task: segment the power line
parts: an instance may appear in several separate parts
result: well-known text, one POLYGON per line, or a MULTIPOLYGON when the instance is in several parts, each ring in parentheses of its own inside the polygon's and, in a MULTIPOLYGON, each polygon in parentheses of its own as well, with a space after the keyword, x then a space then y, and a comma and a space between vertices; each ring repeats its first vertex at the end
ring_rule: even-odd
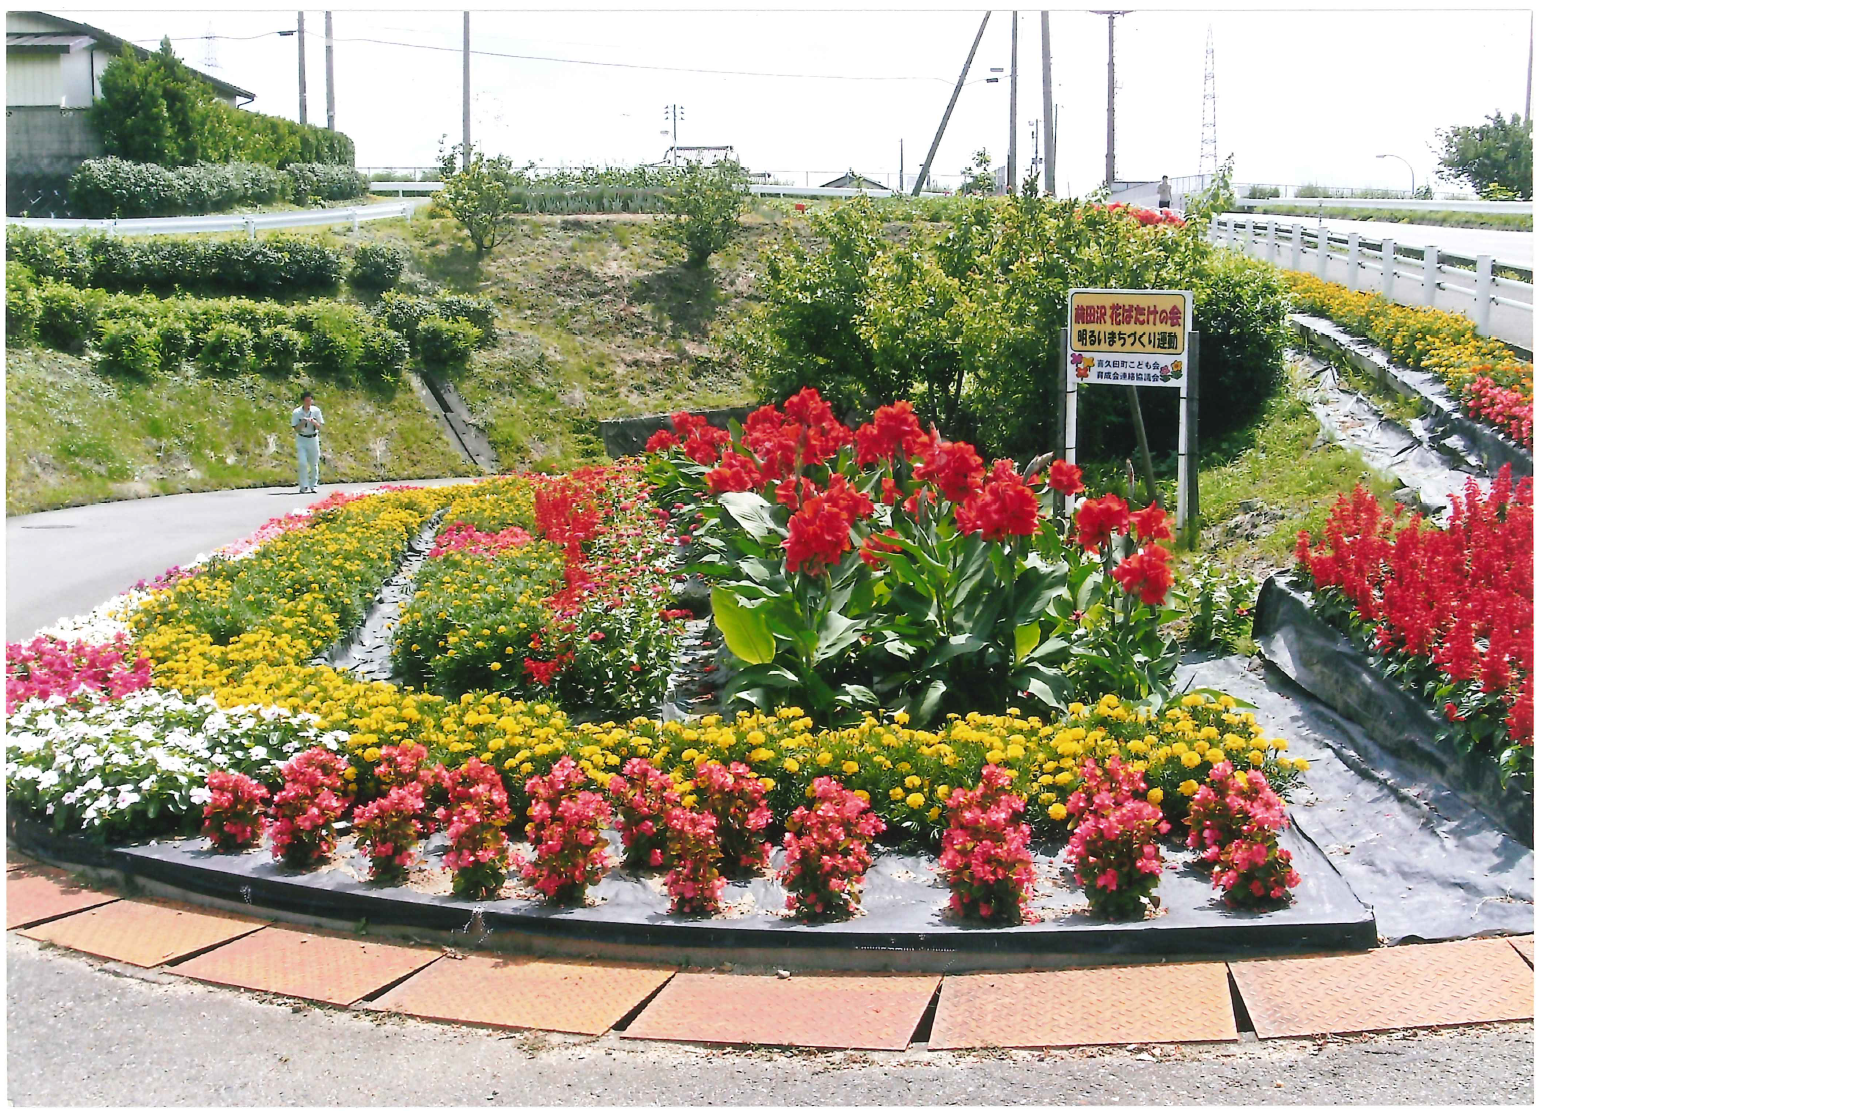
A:
MULTIPOLYGON (((857 81, 920 81, 952 85, 950 81, 932 76, 818 74, 728 70, 665 66, 549 56, 474 49, 473 54, 510 59, 661 72, 785 79, 857 81)), ((382 45, 442 52, 458 52, 461 47, 424 44, 357 36, 349 36, 339 41, 382 45)), ((269 32, 264 34, 240 37, 218 36, 221 41, 243 41, 269 37, 290 32, 269 32)), ((207 36, 167 36, 172 41, 190 41, 203 39, 207 36)), ((141 42, 157 42, 161 40, 137 40, 141 42)))

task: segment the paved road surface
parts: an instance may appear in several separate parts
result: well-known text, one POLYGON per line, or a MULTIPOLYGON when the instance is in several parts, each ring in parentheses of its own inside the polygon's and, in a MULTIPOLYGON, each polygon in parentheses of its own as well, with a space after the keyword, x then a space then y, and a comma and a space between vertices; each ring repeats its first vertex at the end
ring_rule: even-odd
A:
MULTIPOLYGON (((1359 232, 1365 241, 1372 240, 1377 251, 1381 239, 1392 238, 1399 244, 1417 247, 1432 246, 1467 257, 1480 253, 1489 253, 1497 264, 1515 264, 1532 268, 1534 264, 1534 233, 1471 228, 1436 227, 1428 225, 1333 219, 1324 219, 1320 222, 1334 234, 1345 234, 1350 231, 1359 232)), ((1295 220, 1314 229, 1318 218, 1278 214, 1263 217, 1286 225, 1295 220)))
MULTIPOLYGON (((103 503, 6 518, 6 640, 12 643, 59 619, 86 612, 143 579, 245 536, 270 519, 314 502, 335 490, 365 491, 382 483, 326 484, 317 495, 298 495, 295 487, 259 488, 186 494, 103 503)), ((468 479, 417 480, 411 485, 431 485, 468 479)))
POLYGON ((1330 1041, 1125 1050, 864 1053, 714 1050, 630 1042, 613 1033, 594 1039, 476 1029, 285 1002, 74 956, 12 934, 7 937, 7 1097, 11 1104, 191 1105, 910 1104, 1528 1103, 1533 1101, 1534 1028, 1526 1024, 1330 1041))

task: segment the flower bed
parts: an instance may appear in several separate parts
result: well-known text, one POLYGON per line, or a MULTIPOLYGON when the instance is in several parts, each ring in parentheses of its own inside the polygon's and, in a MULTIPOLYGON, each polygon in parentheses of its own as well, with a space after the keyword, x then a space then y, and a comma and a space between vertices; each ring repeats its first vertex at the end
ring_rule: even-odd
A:
POLYGON ((651 440, 649 477, 680 532, 694 538, 700 569, 714 583, 713 616, 739 666, 725 690, 726 698, 766 710, 792 703, 825 720, 852 721, 871 709, 905 714, 918 725, 938 721, 948 713, 1002 709, 1013 704, 1054 713, 1079 695, 1158 699, 1166 693, 1180 650, 1161 628, 1177 617, 1168 517, 1157 505, 1136 511, 1117 494, 1092 499, 1070 514, 1070 500, 1083 491, 1080 470, 1061 461, 1042 471, 1001 459, 988 468, 973 447, 924 428, 908 402, 886 405, 853 431, 836 419, 814 390, 805 389, 778 408, 766 405, 730 431, 685 414, 651 440))
POLYGON ((1451 523, 1442 531, 1419 517, 1387 513, 1363 487, 1340 499, 1319 542, 1302 532, 1296 553, 1300 571, 1316 589, 1317 613, 1387 663, 1388 673, 1400 684, 1423 694, 1443 715, 1446 733, 1460 753, 1478 752, 1496 760, 1502 784, 1519 778, 1526 789, 1533 786, 1534 720, 1533 479, 1513 479, 1505 467, 1485 496, 1473 480, 1453 503, 1451 523))
POLYGON ((1287 272, 1295 309, 1323 316, 1380 346, 1397 362, 1433 373, 1451 390, 1468 416, 1496 428, 1527 451, 1533 448, 1533 365, 1522 361, 1507 344, 1479 335, 1471 321, 1461 314, 1399 305, 1377 294, 1357 292, 1302 272, 1287 272))

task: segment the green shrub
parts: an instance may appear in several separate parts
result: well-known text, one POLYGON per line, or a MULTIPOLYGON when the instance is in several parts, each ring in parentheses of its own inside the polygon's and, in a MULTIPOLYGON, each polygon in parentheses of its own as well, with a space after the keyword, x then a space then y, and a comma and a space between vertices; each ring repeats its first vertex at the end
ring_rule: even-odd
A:
POLYGON ((6 251, 8 262, 20 264, 41 282, 61 282, 80 287, 90 285, 91 265, 89 249, 94 237, 76 236, 46 229, 10 226, 6 230, 6 251))
POLYGON ((369 325, 359 318, 363 315, 350 307, 329 303, 323 303, 300 310, 295 321, 298 330, 304 335, 303 360, 313 373, 339 382, 355 380, 363 350, 363 337, 369 325))
POLYGON ((729 245, 740 232, 739 220, 747 202, 747 174, 737 162, 728 160, 705 166, 690 162, 670 175, 666 193, 661 199, 663 209, 675 218, 656 225, 658 231, 686 251, 686 265, 693 267, 703 266, 710 256, 729 245))
POLYGON ((61 283, 52 283, 38 290, 40 311, 38 333, 42 340, 52 346, 74 352, 82 351, 93 330, 96 314, 96 300, 85 292, 61 283))
POLYGON ((164 304, 153 314, 154 320, 153 326, 164 369, 174 371, 180 368, 184 360, 197 350, 196 335, 191 329, 187 315, 164 304))
POLYGON ((265 327, 256 333, 254 341, 254 357, 256 366, 261 373, 276 377, 288 377, 292 375, 302 354, 303 343, 300 334, 288 326, 273 325, 265 327))
POLYGON ((322 201, 347 200, 364 195, 368 189, 368 180, 351 166, 311 162, 296 162, 283 166, 294 201, 301 205, 322 201))
POLYGON ((389 245, 364 243, 358 246, 352 256, 350 270, 350 283, 358 289, 373 292, 381 292, 393 288, 399 280, 405 261, 401 251, 389 245))
POLYGON ((162 355, 156 330, 139 321, 127 318, 107 321, 101 326, 98 336, 99 368, 106 372, 147 379, 157 374, 162 366, 162 355))
POLYGON ((459 223, 479 253, 483 254, 496 246, 504 231, 513 224, 515 206, 510 191, 522 182, 513 171, 510 158, 502 155, 490 159, 478 151, 471 153, 466 165, 457 172, 446 174, 444 187, 434 195, 430 208, 437 214, 451 217, 459 223))
POLYGON ((381 381, 390 381, 399 376, 408 359, 410 344, 399 335, 388 328, 370 325, 363 334, 357 369, 366 377, 381 381))
POLYGON ((22 237, 16 255, 43 280, 57 280, 119 292, 176 291, 249 294, 270 296, 334 290, 343 270, 343 257, 337 250, 302 236, 280 235, 258 240, 230 239, 212 240, 189 236, 130 238, 95 235, 75 238, 61 250, 54 250, 36 237, 22 237))
POLYGON ((6 265, 6 336, 15 343, 30 343, 37 337, 40 314, 39 298, 29 270, 21 264, 9 260, 6 265))
POLYGON ((1218 252, 1204 277, 1194 282, 1195 323, 1200 333, 1199 393, 1202 399, 1198 423, 1201 438, 1209 441, 1252 422, 1280 389, 1284 374, 1285 318, 1289 308, 1287 291, 1275 266, 1234 252, 1218 252))
POLYGON ((215 325, 205 333, 201 341, 197 361, 202 368, 214 373, 229 375, 238 375, 251 372, 255 365, 255 338, 252 332, 238 324, 228 322, 215 325))
POLYGON ((496 309, 492 299, 457 293, 444 293, 434 298, 434 314, 450 320, 467 321, 483 332, 483 341, 490 341, 494 336, 496 309))
POLYGON ((466 320, 451 320, 437 316, 423 318, 418 324, 415 333, 415 349, 426 364, 433 369, 450 369, 462 365, 484 336, 482 330, 466 320))
POLYGON ((240 206, 272 203, 283 195, 289 178, 268 166, 245 163, 190 165, 171 170, 155 163, 126 161, 120 158, 106 157, 83 161, 73 175, 67 192, 74 211, 88 218, 123 218, 203 214, 240 206))

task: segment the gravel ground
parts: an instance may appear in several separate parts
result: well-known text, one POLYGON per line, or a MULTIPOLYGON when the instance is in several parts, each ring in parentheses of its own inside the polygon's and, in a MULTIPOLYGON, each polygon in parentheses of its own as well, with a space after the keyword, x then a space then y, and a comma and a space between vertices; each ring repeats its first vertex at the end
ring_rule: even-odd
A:
POLYGON ((513 1104, 957 1104, 1532 1103, 1535 1029, 1527 1024, 1291 1043, 1259 1043, 1248 1037, 1239 1045, 960 1053, 881 1053, 706 1049, 629 1042, 612 1032, 596 1039, 455 1027, 377 1014, 345 1012, 196 984, 180 978, 91 960, 9 934, 7 941, 8 1101, 16 1105, 513 1104))

